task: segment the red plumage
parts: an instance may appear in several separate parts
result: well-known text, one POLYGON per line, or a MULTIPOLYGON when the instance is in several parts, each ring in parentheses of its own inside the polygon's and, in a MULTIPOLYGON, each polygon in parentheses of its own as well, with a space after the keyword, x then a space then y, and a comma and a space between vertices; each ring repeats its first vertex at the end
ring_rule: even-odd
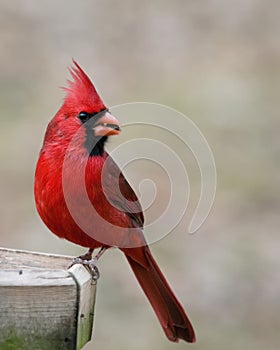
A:
POLYGON ((168 339, 175 342, 181 339, 190 342, 195 342, 195 335, 191 324, 182 307, 176 298, 152 256, 142 231, 144 220, 142 209, 135 193, 114 161, 103 149, 106 138, 104 130, 110 135, 118 133, 117 121, 107 112, 104 104, 90 80, 75 61, 75 67, 70 71, 73 79, 66 90, 67 94, 62 106, 48 125, 45 137, 36 168, 34 189, 36 205, 40 216, 49 229, 58 236, 85 247, 90 248, 117 246, 123 251, 136 277, 153 308, 168 339), (85 193, 98 215, 93 216, 92 209, 85 200, 85 193), (87 117, 94 122, 89 130, 86 122, 80 121, 87 117), (88 149, 89 141, 95 147, 93 151, 88 149), (102 118, 107 118, 106 123, 101 123, 102 118), (115 122, 108 125, 107 120, 112 120, 115 122), (105 135, 102 139, 99 135, 105 135))

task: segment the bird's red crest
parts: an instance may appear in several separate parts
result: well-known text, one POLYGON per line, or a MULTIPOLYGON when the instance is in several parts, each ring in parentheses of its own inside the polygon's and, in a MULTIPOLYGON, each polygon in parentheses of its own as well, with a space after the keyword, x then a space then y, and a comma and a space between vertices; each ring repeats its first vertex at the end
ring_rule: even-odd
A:
POLYGON ((69 69, 71 75, 74 81, 67 80, 69 87, 62 88, 67 92, 64 103, 64 107, 67 106, 68 110, 75 110, 80 109, 89 112, 98 112, 106 107, 98 94, 93 84, 89 78, 75 60, 73 60, 74 66, 69 69))

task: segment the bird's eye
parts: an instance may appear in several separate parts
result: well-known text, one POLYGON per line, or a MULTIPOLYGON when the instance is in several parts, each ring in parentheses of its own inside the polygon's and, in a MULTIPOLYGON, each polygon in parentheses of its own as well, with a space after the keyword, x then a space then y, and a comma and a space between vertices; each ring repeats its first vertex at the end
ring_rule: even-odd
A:
POLYGON ((88 121, 92 116, 92 114, 85 112, 80 112, 78 116, 78 117, 82 123, 84 123, 88 121))

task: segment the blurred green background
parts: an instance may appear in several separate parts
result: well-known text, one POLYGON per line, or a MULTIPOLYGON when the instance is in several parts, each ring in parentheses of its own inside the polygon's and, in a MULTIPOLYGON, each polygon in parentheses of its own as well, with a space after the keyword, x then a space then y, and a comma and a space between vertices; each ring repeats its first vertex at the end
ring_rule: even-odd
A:
POLYGON ((69 75, 66 68, 74 57, 93 79, 105 102, 110 106, 127 102, 146 101, 161 103, 177 109, 193 119, 207 139, 214 153, 218 174, 218 185, 215 203, 209 218, 195 235, 186 235, 187 219, 183 221, 171 235, 152 246, 153 252, 173 288, 187 310, 196 329, 198 339, 196 345, 172 344, 167 341, 150 307, 121 254, 113 249, 99 262, 102 276, 99 280, 93 341, 84 349, 186 349, 236 349, 273 350, 279 347, 280 318, 279 313, 280 278, 279 193, 279 85, 280 79, 279 4, 276 0, 198 1, 90 1, 2 0, 0 4, 0 69, 1 146, 0 151, 1 175, 1 246, 62 254, 77 255, 85 250, 58 239, 46 229, 36 213, 33 198, 33 174, 46 125, 60 105, 64 94, 58 87, 64 85, 69 75))

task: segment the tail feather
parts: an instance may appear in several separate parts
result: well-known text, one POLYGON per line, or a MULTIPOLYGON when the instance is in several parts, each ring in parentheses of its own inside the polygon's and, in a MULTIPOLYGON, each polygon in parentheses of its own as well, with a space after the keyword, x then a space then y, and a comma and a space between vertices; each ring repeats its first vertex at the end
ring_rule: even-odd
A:
POLYGON ((180 338, 188 342, 195 342, 195 334, 192 326, 180 303, 178 301, 171 289, 153 257, 148 247, 147 246, 136 249, 144 249, 144 256, 145 254, 147 264, 144 266, 132 258, 133 253, 128 255, 126 250, 126 257, 137 279, 150 302, 168 339, 176 343, 180 338))

